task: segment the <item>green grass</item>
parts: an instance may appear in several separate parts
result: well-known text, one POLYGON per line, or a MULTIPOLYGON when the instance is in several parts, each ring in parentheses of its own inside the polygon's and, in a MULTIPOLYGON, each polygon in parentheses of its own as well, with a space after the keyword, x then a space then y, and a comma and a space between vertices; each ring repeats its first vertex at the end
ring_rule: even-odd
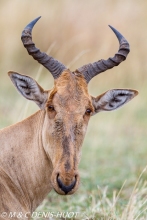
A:
POLYGON ((147 171, 144 170, 147 164, 147 96, 146 98, 147 90, 147 30, 146 26, 147 16, 146 10, 147 4, 145 0, 140 1, 132 0, 128 1, 100 0, 74 0, 39 0, 25 1, 13 0, 13 2, 6 0, 1 2, 0 13, 1 39, 0 50, 1 57, 0 66, 0 128, 10 125, 28 116, 38 109, 34 104, 30 104, 19 95, 8 78, 6 73, 10 70, 14 70, 32 77, 36 78, 40 85, 46 89, 53 87, 53 81, 52 77, 45 68, 41 68, 38 63, 31 58, 23 47, 20 38, 21 32, 24 26, 30 21, 40 15, 42 15, 41 19, 36 25, 33 31, 33 38, 37 46, 43 51, 47 51, 53 56, 74 70, 86 63, 92 62, 102 58, 106 59, 114 54, 118 48, 118 42, 114 35, 107 25, 110 24, 120 31, 128 40, 131 48, 131 52, 126 61, 116 68, 101 74, 91 81, 89 85, 89 90, 92 95, 96 96, 112 88, 133 88, 139 90, 139 95, 132 101, 121 109, 113 112, 100 113, 92 117, 89 126, 82 150, 82 157, 79 169, 81 176, 81 183, 79 189, 74 195, 68 196, 61 196, 52 191, 38 208, 37 211, 43 212, 52 211, 55 213, 62 212, 79 212, 78 217, 73 219, 116 220, 143 220, 147 219, 147 211, 145 210, 147 206, 147 171))
MULTIPOLYGON (((142 216, 145 220, 146 212, 141 213, 146 208, 147 198, 147 187, 146 183, 147 173, 145 170, 138 181, 138 179, 146 165, 146 136, 145 132, 140 134, 137 128, 132 131, 135 124, 128 124, 127 127, 123 124, 124 116, 120 121, 110 122, 110 116, 105 116, 106 112, 99 121, 100 114, 90 123, 89 130, 83 145, 83 153, 80 166, 81 180, 80 188, 75 195, 63 197, 58 195, 52 191, 38 210, 53 211, 56 213, 65 211, 68 212, 72 211, 79 212, 80 217, 75 219, 86 219, 86 218, 80 216, 88 216, 87 219, 125 219, 131 220, 138 219, 142 216), (95 126, 97 122, 100 126, 95 126), (129 204, 130 208, 126 209, 129 204), (140 217, 136 217, 140 214, 140 217)), ((125 108, 118 113, 117 112, 111 113, 113 117, 121 115, 125 110, 125 108)))

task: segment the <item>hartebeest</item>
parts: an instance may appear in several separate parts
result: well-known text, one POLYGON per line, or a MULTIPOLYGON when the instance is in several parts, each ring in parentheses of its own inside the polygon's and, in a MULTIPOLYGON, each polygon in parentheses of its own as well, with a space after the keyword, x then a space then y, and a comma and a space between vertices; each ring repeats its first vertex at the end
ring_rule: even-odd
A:
POLYGON ((23 31, 21 39, 25 47, 30 55, 50 71, 54 78, 54 87, 50 90, 44 90, 35 80, 28 76, 11 71, 8 74, 19 92, 26 98, 35 102, 42 109, 26 119, 12 126, 0 130, 0 212, 32 212, 43 200, 48 193, 53 189, 59 194, 65 195, 74 193, 78 188, 80 180, 78 169, 81 153, 81 148, 82 144, 90 117, 101 111, 109 111, 117 109, 129 101, 139 93, 135 90, 129 89, 116 89, 110 90, 94 98, 88 92, 88 84, 91 79, 98 74, 120 64, 121 62, 125 60, 129 51, 129 45, 125 38, 115 29, 110 26, 118 39, 120 45, 119 50, 114 57, 107 60, 102 60, 85 65, 73 72, 66 68, 63 64, 37 49, 32 40, 32 28, 40 17, 27 25, 23 31))

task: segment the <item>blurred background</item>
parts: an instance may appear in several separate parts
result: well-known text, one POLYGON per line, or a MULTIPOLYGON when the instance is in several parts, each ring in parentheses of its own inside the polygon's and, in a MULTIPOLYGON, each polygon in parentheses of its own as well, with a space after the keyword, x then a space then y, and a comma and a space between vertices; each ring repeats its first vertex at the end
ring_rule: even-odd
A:
POLYGON ((112 88, 132 88, 139 91, 139 95, 129 103, 121 109, 113 112, 106 112, 98 114, 91 118, 85 140, 83 146, 83 154, 80 167, 81 175, 81 187, 77 194, 82 195, 81 191, 85 189, 83 192, 96 193, 97 185, 102 187, 107 186, 110 188, 110 192, 121 187, 126 178, 127 180, 127 194, 130 188, 135 182, 137 177, 147 164, 147 146, 146 142, 147 126, 147 119, 146 115, 147 111, 147 41, 147 1, 143 0, 139 1, 135 0, 95 0, 91 1, 87 0, 37 0, 27 0, 23 1, 15 0, 11 1, 7 0, 0 0, 0 91, 0 128, 10 125, 19 121, 34 113, 39 108, 34 104, 24 99, 16 90, 12 84, 7 74, 10 69, 30 76, 36 79, 43 88, 48 89, 53 86, 53 79, 50 73, 29 55, 23 46, 21 40, 21 33, 24 27, 31 21, 41 15, 42 17, 37 23, 33 30, 33 40, 38 48, 42 51, 46 52, 63 63, 73 71, 77 68, 87 63, 114 56, 118 49, 119 44, 114 34, 108 26, 110 24, 123 34, 130 44, 131 51, 126 60, 118 66, 99 75, 90 81, 89 86, 89 91, 91 95, 96 96, 112 88))

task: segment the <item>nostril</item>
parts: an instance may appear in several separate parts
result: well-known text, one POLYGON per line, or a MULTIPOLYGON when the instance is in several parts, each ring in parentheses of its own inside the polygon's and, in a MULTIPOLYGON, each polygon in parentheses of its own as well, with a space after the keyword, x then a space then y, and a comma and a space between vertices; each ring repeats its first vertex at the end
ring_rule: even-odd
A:
POLYGON ((65 185, 61 180, 59 176, 59 174, 57 174, 57 182, 60 189, 65 192, 66 195, 68 192, 69 192, 75 187, 77 179, 77 176, 75 176, 75 180, 68 186, 65 185))

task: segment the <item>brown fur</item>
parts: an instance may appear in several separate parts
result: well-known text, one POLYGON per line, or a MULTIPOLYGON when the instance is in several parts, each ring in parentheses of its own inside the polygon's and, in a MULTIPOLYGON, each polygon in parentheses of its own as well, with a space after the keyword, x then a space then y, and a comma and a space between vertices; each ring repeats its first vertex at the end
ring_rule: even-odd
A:
POLYGON ((72 73, 66 69, 55 82, 53 89, 45 92, 32 78, 13 72, 8 72, 11 79, 21 94, 27 98, 35 101, 40 106, 41 110, 28 118, 16 124, 1 130, 0 135, 0 213, 5 212, 19 212, 31 214, 43 200, 52 188, 59 194, 72 194, 78 189, 80 181, 78 170, 81 154, 81 149, 90 116, 101 110, 113 110, 132 99, 138 92, 134 90, 112 90, 96 98, 90 96, 88 92, 87 84, 83 76, 78 73, 72 73), (91 113, 87 113, 87 109, 91 111, 91 113), (65 187, 70 190, 66 191, 65 187))
MULTIPOLYGON (((78 166, 80 158, 80 149, 86 130, 83 124, 83 116, 85 112, 85 107, 90 105, 86 82, 83 77, 78 77, 66 70, 55 82, 54 88, 50 91, 48 99, 46 103, 46 108, 37 112, 37 113, 22 121, 14 125, 0 131, 0 149, 1 147, 0 162, 0 212, 6 211, 9 212, 33 212, 53 187, 59 194, 64 194, 57 185, 56 179, 57 173, 60 173, 60 178, 65 185, 70 185, 76 176, 77 180, 76 187, 69 193, 73 193, 78 189, 79 181, 78 166), (49 112, 47 106, 53 104, 57 113, 49 112)), ((84 121, 87 128, 88 117, 84 121)))

